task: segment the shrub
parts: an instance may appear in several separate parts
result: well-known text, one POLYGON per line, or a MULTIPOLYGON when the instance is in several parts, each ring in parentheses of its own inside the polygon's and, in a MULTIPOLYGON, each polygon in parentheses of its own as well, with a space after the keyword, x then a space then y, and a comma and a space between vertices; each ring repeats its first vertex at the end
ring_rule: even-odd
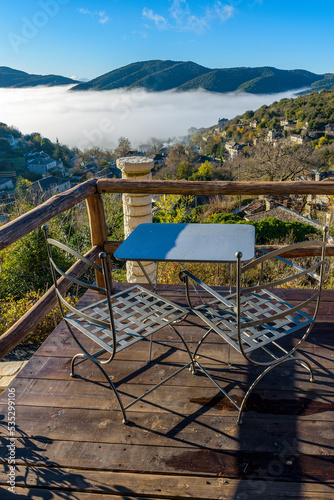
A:
POLYGON ((312 235, 317 235, 322 233, 318 229, 313 226, 296 221, 282 221, 273 217, 269 217, 253 223, 256 229, 256 244, 268 244, 274 242, 282 243, 289 239, 289 242, 295 242, 302 241, 309 238, 312 235))
MULTIPOLYGON (((16 301, 5 299, 0 300, 0 335, 4 334, 10 327, 14 324, 41 298, 42 293, 34 292, 30 292, 16 301)), ((39 344, 44 341, 62 319, 61 311, 57 305, 53 310, 49 312, 31 333, 23 341, 24 344, 39 344)), ((77 300, 73 297, 68 299, 73 306, 77 300)))

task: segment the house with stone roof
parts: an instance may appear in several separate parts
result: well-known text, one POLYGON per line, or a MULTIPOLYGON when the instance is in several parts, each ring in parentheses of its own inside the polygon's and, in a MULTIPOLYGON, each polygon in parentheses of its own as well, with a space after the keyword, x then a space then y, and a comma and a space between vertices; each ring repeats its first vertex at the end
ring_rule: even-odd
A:
POLYGON ((0 191, 8 189, 14 189, 14 186, 13 177, 0 177, 0 191))
POLYGON ((274 217, 282 221, 291 221, 300 222, 304 224, 308 224, 318 229, 322 229, 323 225, 317 220, 311 219, 296 212, 280 205, 274 206, 273 200, 267 200, 270 204, 270 208, 266 210, 256 213, 245 215, 245 219, 253 222, 258 221, 268 217, 274 217))
POLYGON ((28 191, 33 195, 41 198, 46 199, 52 196, 57 193, 63 192, 70 188, 70 180, 53 176, 48 176, 33 183, 29 186, 28 191))

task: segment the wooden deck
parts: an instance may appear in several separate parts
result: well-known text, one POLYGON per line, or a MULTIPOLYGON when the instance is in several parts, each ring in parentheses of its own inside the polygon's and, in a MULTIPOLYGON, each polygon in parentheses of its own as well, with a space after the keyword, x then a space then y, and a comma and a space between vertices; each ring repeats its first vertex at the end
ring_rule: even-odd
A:
MULTIPOLYGON (((16 495, 7 492, 8 448, 7 412, 8 390, 0 396, 2 433, 0 491, 0 498, 67 499, 180 499, 185 498, 208 499, 311 499, 326 500, 334 498, 334 432, 333 347, 334 291, 325 291, 316 325, 300 352, 314 365, 316 381, 312 385, 304 368, 292 363, 283 365, 264 378, 249 402, 242 427, 236 425, 236 410, 202 374, 193 375, 185 370, 128 410, 130 425, 124 426, 113 394, 105 386, 100 372, 88 361, 79 366, 78 373, 87 380, 69 378, 70 357, 79 351, 62 323, 40 348, 10 386, 16 390, 16 495)), ((130 395, 138 395, 154 382, 165 377, 188 360, 186 354, 169 329, 157 335, 152 365, 146 365, 148 342, 141 342, 122 352, 107 369, 128 403, 130 395)), ((210 368, 220 382, 238 396, 254 377, 256 369, 244 365, 237 353, 232 353, 233 367, 226 365, 227 348, 212 336, 210 341, 201 352, 201 362, 210 368)), ((178 326, 188 341, 197 341, 203 333, 203 327, 193 315, 178 326)), ((164 293, 173 300, 184 301, 183 293, 165 287, 164 293)), ((302 290, 282 290, 282 294, 291 300, 297 294, 307 294, 302 290)), ((83 301, 93 300, 92 294, 87 293, 83 301)))

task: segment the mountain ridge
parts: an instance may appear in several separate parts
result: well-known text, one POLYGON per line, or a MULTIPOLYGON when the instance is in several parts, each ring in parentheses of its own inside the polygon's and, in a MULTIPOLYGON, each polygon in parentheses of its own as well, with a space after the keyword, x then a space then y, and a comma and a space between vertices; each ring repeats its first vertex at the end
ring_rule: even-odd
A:
POLYGON ((71 90, 75 91, 86 90, 108 90, 120 88, 125 88, 129 89, 140 88, 150 91, 162 91, 169 90, 184 91, 200 89, 221 93, 230 92, 247 92, 256 94, 263 93, 275 93, 304 88, 310 88, 318 82, 324 82, 328 85, 333 80, 334 86, 334 75, 330 74, 319 75, 305 70, 296 69, 292 70, 282 70, 268 66, 252 68, 248 67, 220 68, 211 69, 190 61, 150 60, 136 62, 109 72, 91 80, 87 83, 75 85, 71 90))
POLYGON ((282 70, 271 66, 257 67, 209 68, 190 61, 156 60, 138 61, 116 69, 85 82, 75 80, 58 75, 36 75, 4 66, 0 66, 0 87, 13 88, 20 88, 41 85, 55 86, 74 84, 70 90, 75 91, 126 89, 142 88, 148 91, 154 91, 158 92, 170 90, 177 91, 186 91, 200 89, 218 93, 235 92, 246 92, 254 94, 270 94, 306 88, 306 92, 334 88, 334 73, 326 73, 322 75, 299 69, 289 70, 282 70))
POLYGON ((0 87, 5 88, 16 88, 31 87, 40 85, 44 85, 53 86, 74 84, 79 82, 76 80, 58 75, 39 75, 31 74, 5 66, 0 66, 0 87))

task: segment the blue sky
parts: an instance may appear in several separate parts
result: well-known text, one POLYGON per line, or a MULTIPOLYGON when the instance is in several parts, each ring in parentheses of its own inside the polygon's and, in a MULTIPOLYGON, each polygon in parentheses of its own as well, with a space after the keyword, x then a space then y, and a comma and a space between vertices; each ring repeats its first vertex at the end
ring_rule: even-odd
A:
POLYGON ((84 0, 15 0, 0 2, 0 66, 7 66, 32 73, 43 74, 52 73, 70 76, 92 78, 135 61, 155 59, 190 60, 207 67, 272 66, 283 69, 301 68, 317 73, 334 72, 334 0, 323 0, 317 3, 309 0, 216 0, 209 1, 175 0, 107 0, 100 1, 84 0))

